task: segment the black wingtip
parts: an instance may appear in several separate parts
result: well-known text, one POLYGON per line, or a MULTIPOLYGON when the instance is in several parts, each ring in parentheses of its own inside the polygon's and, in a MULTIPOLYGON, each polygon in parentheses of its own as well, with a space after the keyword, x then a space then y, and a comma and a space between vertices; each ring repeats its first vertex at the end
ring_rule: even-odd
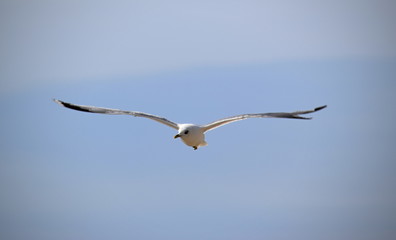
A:
POLYGON ((56 99, 53 99, 53 101, 64 107, 79 111, 87 112, 91 112, 90 111, 86 109, 76 105, 70 103, 64 102, 60 100, 56 99))
POLYGON ((323 109, 327 107, 327 105, 323 105, 323 106, 318 107, 314 109, 314 111, 318 111, 323 109))
POLYGON ((62 105, 63 107, 63 102, 60 100, 53 98, 52 100, 56 103, 62 105))
POLYGON ((63 101, 53 98, 52 100, 56 103, 64 107, 65 107, 64 103, 65 104, 63 101))

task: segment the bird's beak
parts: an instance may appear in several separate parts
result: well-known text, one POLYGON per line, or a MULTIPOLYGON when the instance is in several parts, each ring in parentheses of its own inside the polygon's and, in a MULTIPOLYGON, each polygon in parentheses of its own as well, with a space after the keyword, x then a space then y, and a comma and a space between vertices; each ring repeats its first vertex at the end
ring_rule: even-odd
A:
POLYGON ((174 139, 179 138, 181 136, 178 134, 174 136, 174 139))

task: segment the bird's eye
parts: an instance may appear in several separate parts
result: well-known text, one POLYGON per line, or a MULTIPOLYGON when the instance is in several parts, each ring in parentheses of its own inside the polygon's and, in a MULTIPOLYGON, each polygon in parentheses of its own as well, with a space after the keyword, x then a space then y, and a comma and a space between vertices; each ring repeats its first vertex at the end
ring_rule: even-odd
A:
POLYGON ((184 133, 184 134, 188 134, 189 132, 187 129, 184 133))

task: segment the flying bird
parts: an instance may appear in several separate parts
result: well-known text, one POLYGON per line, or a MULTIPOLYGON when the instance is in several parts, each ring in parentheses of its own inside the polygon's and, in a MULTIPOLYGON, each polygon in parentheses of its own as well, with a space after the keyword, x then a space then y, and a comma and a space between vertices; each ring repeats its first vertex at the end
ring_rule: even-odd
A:
POLYGON ((115 115, 129 115, 137 117, 141 117, 150 119, 166 125, 177 130, 179 132, 173 138, 181 138, 186 145, 192 147, 195 151, 199 147, 206 146, 205 135, 206 132, 229 123, 250 118, 281 118, 302 119, 309 120, 309 117, 302 117, 301 115, 315 112, 327 107, 326 105, 315 108, 313 110, 309 110, 290 112, 263 113, 247 114, 243 114, 229 117, 218 120, 205 125, 187 124, 181 124, 173 122, 165 118, 141 112, 133 111, 129 111, 91 106, 78 105, 55 99, 52 99, 57 103, 67 108, 80 111, 93 113, 97 113, 115 115))

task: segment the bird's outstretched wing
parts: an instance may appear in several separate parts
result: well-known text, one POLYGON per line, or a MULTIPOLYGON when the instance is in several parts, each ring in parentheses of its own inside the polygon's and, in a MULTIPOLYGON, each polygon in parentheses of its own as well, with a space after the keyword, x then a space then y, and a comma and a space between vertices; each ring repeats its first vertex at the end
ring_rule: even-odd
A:
POLYGON ((141 112, 129 111, 122 110, 97 107, 91 106, 78 105, 65 102, 55 99, 53 99, 55 102, 67 108, 69 108, 75 110, 93 113, 109 114, 114 115, 131 115, 137 117, 142 117, 150 119, 159 122, 175 129, 178 130, 179 128, 178 124, 171 121, 165 118, 141 112))
POLYGON ((236 121, 238 121, 249 118, 283 118, 304 119, 310 119, 312 118, 303 117, 299 115, 316 112, 328 106, 324 105, 316 108, 312 110, 299 111, 287 113, 288 112, 268 113, 247 114, 243 114, 225 118, 216 121, 203 126, 202 127, 204 131, 204 132, 209 131, 226 124, 236 121))

